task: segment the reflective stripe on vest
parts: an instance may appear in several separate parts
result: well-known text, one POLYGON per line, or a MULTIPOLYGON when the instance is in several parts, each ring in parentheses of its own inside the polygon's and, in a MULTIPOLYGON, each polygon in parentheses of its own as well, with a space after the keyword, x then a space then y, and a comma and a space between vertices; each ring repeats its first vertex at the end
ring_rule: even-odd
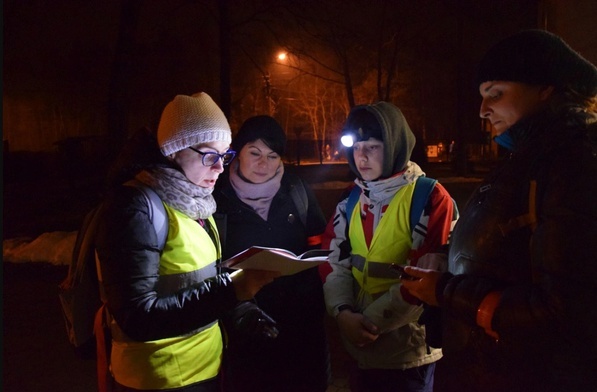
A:
POLYGON ((398 275, 390 270, 389 265, 393 263, 406 264, 412 244, 412 238, 410 226, 410 211, 415 184, 411 183, 402 187, 393 198, 375 230, 369 247, 367 247, 360 214, 360 200, 356 205, 351 217, 351 221, 349 225, 349 237, 352 248, 352 255, 351 259, 353 276, 361 288, 361 294, 365 293, 372 296, 387 291, 394 284, 399 282, 398 275))
MULTIPOLYGON (((216 319, 209 324, 191 333, 181 336, 146 342, 133 341, 125 337, 118 328, 113 328, 114 332, 111 359, 111 368, 116 381, 123 385, 137 389, 165 389, 178 388, 213 378, 218 374, 221 364, 223 345, 221 332, 216 319)), ((159 295, 166 295, 190 284, 197 283, 214 276, 216 272, 215 263, 220 253, 207 232, 194 220, 166 205, 169 222, 168 238, 160 260, 159 275, 159 295)), ((215 222, 210 218, 211 227, 215 230, 215 222)))

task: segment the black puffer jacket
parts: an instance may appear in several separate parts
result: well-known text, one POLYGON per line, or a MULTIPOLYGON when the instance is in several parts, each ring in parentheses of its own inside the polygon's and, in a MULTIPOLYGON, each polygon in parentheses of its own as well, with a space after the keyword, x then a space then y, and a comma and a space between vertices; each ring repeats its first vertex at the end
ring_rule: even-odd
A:
POLYGON ((146 341, 178 336, 188 333, 219 319, 223 313, 233 308, 238 303, 228 273, 221 274, 202 282, 198 282, 181 291, 166 295, 158 295, 157 288, 159 277, 158 271, 160 259, 160 251, 155 230, 149 218, 149 208, 147 200, 138 188, 127 186, 121 186, 106 199, 104 218, 98 228, 97 250, 101 263, 103 279, 109 310, 122 330, 131 338, 138 341, 146 341))
POLYGON ((595 126, 568 125, 544 112, 509 129, 513 151, 506 163, 487 178, 469 200, 453 232, 449 256, 450 274, 445 274, 437 289, 444 316, 443 347, 447 363, 453 364, 449 380, 456 390, 478 391, 552 391, 597 390, 596 372, 597 368, 597 252, 597 150, 595 126), (485 295, 494 290, 502 291, 502 296, 493 318, 492 327, 500 335, 497 343, 475 324, 477 310, 485 295), (529 190, 532 179, 536 181, 536 227, 529 223, 529 190))

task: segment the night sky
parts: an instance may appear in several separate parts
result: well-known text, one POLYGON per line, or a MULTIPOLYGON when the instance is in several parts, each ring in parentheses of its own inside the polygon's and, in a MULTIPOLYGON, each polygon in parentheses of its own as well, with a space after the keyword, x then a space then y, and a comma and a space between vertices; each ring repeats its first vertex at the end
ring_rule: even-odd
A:
MULTIPOLYGON (((65 138, 119 132, 130 133, 142 126, 155 128, 163 106, 176 95, 205 91, 221 104, 220 48, 217 1, 149 0, 142 1, 4 0, 3 110, 3 138, 10 151, 43 151, 55 148, 55 143, 65 138), (130 25, 128 46, 118 49, 122 4, 128 4, 137 11, 130 25), (115 106, 122 112, 122 129, 117 131, 109 115, 115 106), (115 77, 116 59, 120 60, 120 77, 115 77)), ((404 38, 399 59, 400 92, 393 101, 404 110, 415 133, 437 138, 473 138, 479 125, 477 114, 478 96, 470 79, 480 55, 494 40, 523 28, 537 27, 538 8, 550 11, 547 26, 552 31, 558 31, 589 59, 596 63, 597 33, 593 21, 597 19, 597 2, 590 0, 536 2, 528 0, 480 1, 350 1, 320 1, 338 26, 354 29, 355 42, 359 33, 372 32, 383 22, 378 18, 384 6, 391 8, 386 22, 404 38)), ((272 70, 269 55, 298 35, 289 29, 302 18, 313 17, 307 13, 302 15, 297 1, 229 1, 231 113, 229 118, 233 129, 245 118, 262 110, 257 104, 262 84, 262 72, 272 70)), ((375 89, 368 86, 361 74, 374 65, 375 56, 362 54, 353 61, 357 100, 375 100, 375 89)), ((318 56, 328 61, 333 55, 319 52, 318 56)), ((285 85, 289 100, 297 95, 285 85)))

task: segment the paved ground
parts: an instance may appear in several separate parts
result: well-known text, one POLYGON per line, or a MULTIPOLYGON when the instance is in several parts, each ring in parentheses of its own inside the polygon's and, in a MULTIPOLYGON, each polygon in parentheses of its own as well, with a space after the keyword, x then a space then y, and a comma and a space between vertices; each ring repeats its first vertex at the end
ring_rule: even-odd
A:
MULTIPOLYGON (((66 337, 56 288, 66 274, 66 268, 37 263, 19 264, 3 263, 3 392, 36 392, 41 391, 86 392, 95 390, 95 362, 78 360, 71 351, 66 337)), ((35 236, 47 231, 76 229, 83 215, 100 197, 98 183, 93 179, 76 184, 75 189, 68 182, 50 178, 32 182, 5 184, 4 191, 3 234, 5 239, 23 235, 35 236)), ((326 215, 330 216, 342 190, 351 180, 345 165, 325 165, 321 167, 309 167, 301 168, 302 175, 311 183, 326 215)), ((332 367, 334 382, 328 392, 348 391, 347 376, 351 361, 340 345, 333 320, 329 319, 328 327, 332 353, 332 367)), ((476 184, 474 180, 454 176, 448 167, 436 166, 427 170, 429 176, 439 178, 461 207, 476 184)), ((442 368, 438 364, 438 376, 441 383, 442 368)))
POLYGON ((67 268, 37 263, 17 264, 3 263, 3 392, 39 392, 43 391, 58 392, 87 392, 96 391, 95 362, 79 360, 74 356, 67 339, 57 294, 57 286, 66 274, 67 268))

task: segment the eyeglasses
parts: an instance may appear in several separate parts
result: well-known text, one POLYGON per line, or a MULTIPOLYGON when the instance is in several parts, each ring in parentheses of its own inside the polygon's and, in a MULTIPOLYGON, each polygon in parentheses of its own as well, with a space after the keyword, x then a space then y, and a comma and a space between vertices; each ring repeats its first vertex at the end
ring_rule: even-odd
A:
POLYGON ((202 156, 202 164, 205 166, 213 166, 221 159, 223 165, 227 165, 236 157, 236 152, 232 150, 229 150, 222 154, 214 152, 203 152, 191 147, 188 148, 195 152, 196 152, 202 156))

